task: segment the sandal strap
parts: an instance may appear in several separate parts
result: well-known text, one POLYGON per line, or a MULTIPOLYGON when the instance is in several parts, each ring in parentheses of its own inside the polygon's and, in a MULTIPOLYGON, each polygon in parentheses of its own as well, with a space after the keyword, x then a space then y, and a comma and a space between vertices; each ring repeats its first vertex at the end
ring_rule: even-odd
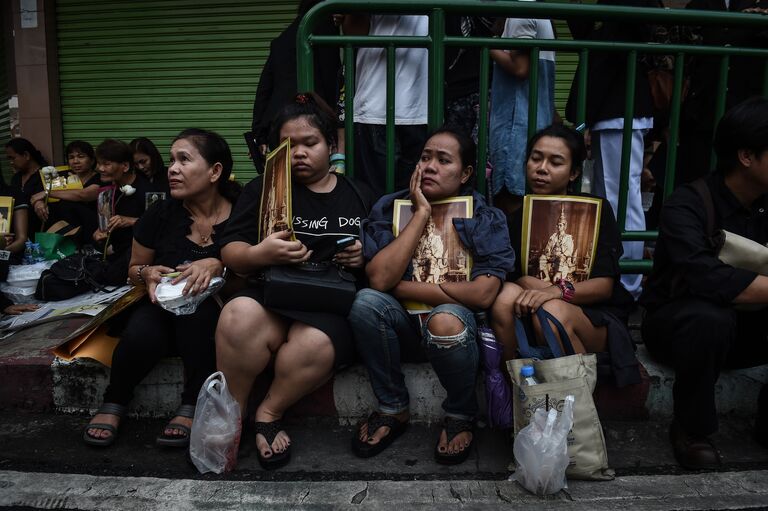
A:
POLYGON ((183 404, 178 407, 174 415, 187 418, 194 418, 196 406, 188 404, 183 404))
POLYGON ((367 421, 368 428, 367 429, 369 438, 373 436, 378 429, 385 426, 390 428, 392 430, 400 426, 401 422, 391 415, 383 415, 378 412, 372 412, 368 418, 367 421))
POLYGON ((283 429, 281 420, 270 422, 263 422, 255 421, 255 429, 257 434, 261 434, 266 439, 267 443, 271 446, 277 434, 283 429))
MULTIPOLYGON (((85 426, 86 433, 90 429, 95 429, 107 431, 111 432, 113 435, 117 433, 117 429, 114 425, 105 423, 90 423, 85 426)), ((97 438, 90 435, 87 435, 92 438, 97 438)))
POLYGON ((443 420, 443 426, 446 432, 447 440, 450 443, 454 438, 454 437, 463 432, 468 432, 472 433, 474 429, 474 422, 447 416, 443 420))
POLYGON ((127 407, 116 403, 104 403, 98 408, 97 414, 108 414, 117 416, 121 418, 125 415, 127 411, 127 407))

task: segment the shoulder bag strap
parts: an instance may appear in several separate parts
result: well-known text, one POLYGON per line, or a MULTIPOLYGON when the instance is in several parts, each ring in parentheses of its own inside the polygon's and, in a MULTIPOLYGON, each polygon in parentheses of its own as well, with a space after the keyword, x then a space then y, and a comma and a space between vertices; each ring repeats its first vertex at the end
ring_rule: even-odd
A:
POLYGON ((540 306, 536 313, 541 325, 542 331, 546 341, 552 351, 554 359, 563 356, 560 344, 565 351, 565 355, 574 355, 575 351, 568 335, 562 324, 550 313, 540 306), (552 329, 553 324, 558 331, 560 338, 560 343, 556 337, 552 329))
MULTIPOLYGON (((554 334, 547 320, 551 318, 559 326, 558 331, 563 326, 548 313, 541 308, 536 313, 541 325, 544 336, 553 358, 558 358, 564 356, 561 346, 554 334)), ((529 341, 528 332, 525 326, 526 318, 515 318, 515 328, 518 351, 522 358, 539 358, 532 350, 529 341)), ((563 346, 571 351, 567 354, 573 354, 573 350, 568 337, 564 332, 560 335, 564 337, 563 346)))

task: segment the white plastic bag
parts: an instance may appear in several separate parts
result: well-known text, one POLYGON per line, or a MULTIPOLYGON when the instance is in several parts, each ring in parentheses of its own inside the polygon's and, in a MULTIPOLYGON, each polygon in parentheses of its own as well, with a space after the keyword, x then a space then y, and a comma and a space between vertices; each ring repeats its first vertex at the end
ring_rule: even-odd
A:
POLYGON ((225 284, 225 280, 220 277, 216 277, 212 278, 206 290, 194 296, 190 294, 183 295, 182 291, 188 282, 186 278, 175 284, 171 284, 173 278, 167 277, 163 277, 160 284, 156 288, 157 303, 164 309, 178 316, 193 314, 201 303, 207 298, 218 291, 225 284))
POLYGON ((569 462, 567 447, 567 437, 573 423, 573 411, 574 397, 569 395, 565 398, 563 409, 560 415, 554 407, 547 412, 542 408, 537 409, 530 423, 516 434, 513 450, 517 466, 514 477, 524 488, 538 495, 554 494, 567 486, 565 472, 569 462))
POLYGON ((232 470, 237 462, 237 455, 241 432, 241 414, 239 405, 229 392, 224 375, 219 371, 208 377, 202 386, 198 396, 190 437, 190 456, 193 463, 200 473, 214 472, 218 474, 232 470))

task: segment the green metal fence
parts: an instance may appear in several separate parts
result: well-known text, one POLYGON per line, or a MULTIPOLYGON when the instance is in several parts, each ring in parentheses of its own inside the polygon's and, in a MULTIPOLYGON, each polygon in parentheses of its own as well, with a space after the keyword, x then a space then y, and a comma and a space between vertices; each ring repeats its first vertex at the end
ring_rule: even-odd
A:
MULTIPOLYGON (((768 30, 768 16, 727 12, 597 6, 593 5, 475 0, 326 0, 309 11, 300 24, 297 46, 299 90, 313 90, 313 51, 316 46, 333 46, 342 48, 345 67, 345 119, 347 167, 349 173, 354 174, 353 105, 355 68, 354 49, 358 47, 386 48, 387 62, 386 95, 387 191, 393 190, 395 138, 394 130, 395 49, 405 47, 427 48, 429 53, 429 81, 428 125, 431 130, 442 125, 444 108, 444 50, 446 46, 481 47, 479 90, 480 97, 477 187, 485 191, 485 169, 488 145, 488 93, 489 49, 529 48, 531 61, 537 63, 540 50, 578 53, 581 63, 578 78, 577 125, 586 119, 587 62, 591 51, 627 54, 623 138, 617 219, 624 241, 655 240, 658 231, 625 231, 632 125, 638 56, 645 54, 675 55, 674 83, 669 126, 669 140, 663 196, 667 197, 673 189, 684 74, 684 57, 707 55, 721 58, 715 120, 724 114, 729 64, 730 57, 759 57, 768 62, 768 49, 693 45, 590 41, 518 39, 446 36, 445 14, 548 19, 578 19, 689 26, 713 25, 768 30), (429 15, 429 33, 425 36, 321 36, 311 33, 317 19, 337 13, 429 15)), ((536 124, 538 66, 532 64, 530 76, 528 128, 529 137, 534 133, 536 124)), ((625 272, 649 272, 652 262, 645 260, 622 260, 621 265, 625 272)), ((768 64, 761 70, 755 70, 755 80, 762 80, 763 95, 768 95, 768 64)))

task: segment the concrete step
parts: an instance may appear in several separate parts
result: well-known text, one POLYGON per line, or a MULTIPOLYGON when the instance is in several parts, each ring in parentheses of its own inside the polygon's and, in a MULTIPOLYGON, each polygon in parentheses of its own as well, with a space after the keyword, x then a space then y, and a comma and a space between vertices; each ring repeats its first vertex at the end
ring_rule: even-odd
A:
MULTIPOLYGON (((100 405, 110 369, 90 359, 79 359, 69 362, 54 357, 49 351, 58 343, 40 339, 10 340, 0 341, 0 409, 55 410, 71 413, 91 413, 100 405)), ((603 419, 666 419, 672 414, 672 386, 674 375, 671 369, 650 359, 642 344, 638 350, 638 356, 645 369, 643 383, 620 389, 607 385, 599 385, 594 395, 597 407, 603 419)), ((294 416, 336 417, 341 425, 354 422, 367 414, 376 404, 363 366, 355 366, 340 373, 322 387, 296 404, 290 412, 294 416)), ((179 359, 165 359, 137 387, 131 410, 134 415, 143 417, 170 416, 179 404, 183 374, 179 359)), ((768 366, 750 369, 724 372, 717 385, 716 393, 719 414, 754 415, 757 395, 763 383, 768 381, 768 366)), ((414 422, 437 422, 442 416, 441 405, 445 392, 428 364, 404 364, 404 370, 411 395, 411 411, 414 422)), ((269 375, 263 375, 256 384, 252 397, 257 402, 265 393, 269 383, 269 375)), ((478 391, 480 402, 484 402, 482 383, 479 378, 478 391)))

